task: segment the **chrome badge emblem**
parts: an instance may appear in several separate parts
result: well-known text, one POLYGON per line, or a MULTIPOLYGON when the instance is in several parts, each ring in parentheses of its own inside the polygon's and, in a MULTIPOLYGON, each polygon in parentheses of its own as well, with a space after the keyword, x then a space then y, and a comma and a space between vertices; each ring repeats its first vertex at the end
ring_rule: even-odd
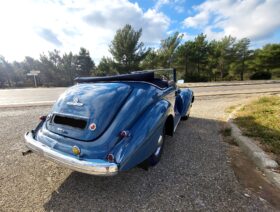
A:
POLYGON ((79 98, 75 96, 76 97, 74 97, 72 102, 67 102, 67 105, 78 106, 83 106, 84 104, 80 102, 79 98))
POLYGON ((79 101, 78 97, 74 97, 73 99, 73 103, 79 103, 79 101))

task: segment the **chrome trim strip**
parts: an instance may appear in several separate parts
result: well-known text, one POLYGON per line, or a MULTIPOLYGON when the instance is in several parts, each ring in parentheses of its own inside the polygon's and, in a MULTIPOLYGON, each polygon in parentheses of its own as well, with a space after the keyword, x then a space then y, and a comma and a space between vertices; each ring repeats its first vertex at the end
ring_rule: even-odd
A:
POLYGON ((83 103, 77 102, 79 103, 75 102, 68 102, 65 104, 73 106, 79 106, 80 107, 84 105, 83 103))
POLYGON ((174 87, 174 85, 170 85, 167 87, 162 88, 158 86, 155 84, 149 82, 143 81, 113 81, 111 82, 125 83, 123 82, 138 83, 142 83, 146 84, 151 85, 161 90, 165 90, 171 87, 174 87))
MULTIPOLYGON (((176 130, 178 125, 179 125, 180 122, 180 118, 174 128, 174 131, 173 131, 175 133, 176 130)), ((180 117, 181 118, 181 117, 180 117)))
POLYGON ((69 168, 76 171, 85 173, 93 175, 104 176, 109 176, 116 175, 118 172, 118 167, 116 163, 111 163, 104 160, 98 159, 94 159, 80 160, 70 156, 60 153, 41 143, 34 139, 33 136, 32 132, 27 132, 25 135, 25 144, 27 148, 40 155, 45 157, 50 160, 65 167, 69 168))

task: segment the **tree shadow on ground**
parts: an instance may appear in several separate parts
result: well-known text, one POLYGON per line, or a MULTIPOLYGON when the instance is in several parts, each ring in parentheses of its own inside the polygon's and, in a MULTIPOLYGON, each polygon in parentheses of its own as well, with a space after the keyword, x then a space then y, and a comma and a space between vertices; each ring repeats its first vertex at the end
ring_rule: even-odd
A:
POLYGON ((190 117, 188 121, 180 123, 174 137, 167 139, 161 162, 157 166, 146 171, 139 168, 135 168, 131 170, 117 175, 113 177, 97 177, 76 172, 72 172, 56 191, 53 192, 48 202, 43 205, 46 211, 92 211, 97 210, 101 211, 116 210, 163 210, 219 210, 244 209, 244 207, 254 210, 264 208, 263 203, 259 202, 257 198, 248 198, 243 196, 243 190, 237 181, 233 172, 229 165, 227 151, 228 145, 222 141, 219 131, 223 122, 219 121, 193 117, 190 117))

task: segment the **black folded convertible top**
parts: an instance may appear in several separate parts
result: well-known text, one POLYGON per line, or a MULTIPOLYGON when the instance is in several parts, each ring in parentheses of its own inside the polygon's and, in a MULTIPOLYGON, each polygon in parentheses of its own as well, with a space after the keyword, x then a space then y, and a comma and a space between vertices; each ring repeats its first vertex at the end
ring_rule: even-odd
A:
POLYGON ((112 76, 96 77, 79 77, 75 79, 75 82, 80 83, 86 83, 103 82, 107 82, 126 81, 137 81, 148 82, 162 88, 168 87, 168 82, 157 78, 156 79, 153 71, 144 71, 142 72, 136 72, 129 74, 125 74, 112 76))
POLYGON ((95 77, 79 77, 75 79, 76 82, 81 83, 100 82, 120 81, 150 81, 154 80, 154 72, 150 72, 144 72, 128 74, 117 75, 113 76, 95 77))

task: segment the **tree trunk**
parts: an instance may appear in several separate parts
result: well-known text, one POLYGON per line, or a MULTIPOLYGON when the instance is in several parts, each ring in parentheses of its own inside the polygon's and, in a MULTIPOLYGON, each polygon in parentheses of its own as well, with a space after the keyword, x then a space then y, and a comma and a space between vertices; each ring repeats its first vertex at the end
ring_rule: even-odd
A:
POLYGON ((188 64, 186 59, 185 68, 185 80, 187 80, 188 74, 188 64))
POLYGON ((241 81, 243 81, 243 78, 245 66, 245 59, 243 56, 242 62, 242 66, 240 76, 241 81))
POLYGON ((185 62, 185 80, 187 80, 188 70, 187 57, 186 55, 185 62))
POLYGON ((224 75, 224 69, 223 71, 224 68, 222 64, 221 66, 220 72, 221 74, 221 79, 223 79, 224 75))
POLYGON ((9 76, 7 72, 6 73, 7 81, 10 88, 11 86, 11 81, 9 76))

